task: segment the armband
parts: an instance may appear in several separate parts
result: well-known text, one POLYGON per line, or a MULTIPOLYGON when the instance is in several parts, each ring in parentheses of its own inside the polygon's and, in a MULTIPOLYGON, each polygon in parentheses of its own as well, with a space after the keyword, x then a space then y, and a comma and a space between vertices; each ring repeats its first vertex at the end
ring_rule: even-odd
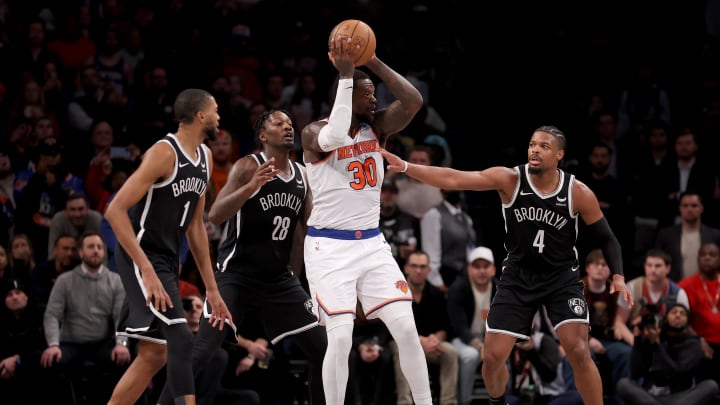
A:
POLYGON ((588 231, 592 233, 594 237, 598 239, 604 258, 613 274, 624 275, 621 248, 620 244, 616 237, 613 233, 605 217, 588 226, 588 231))
POLYGON ((320 129, 317 140, 320 147, 323 151, 328 152, 334 150, 343 145, 351 125, 352 111, 353 78, 348 79, 343 79, 339 80, 335 101, 333 105, 327 125, 320 129))

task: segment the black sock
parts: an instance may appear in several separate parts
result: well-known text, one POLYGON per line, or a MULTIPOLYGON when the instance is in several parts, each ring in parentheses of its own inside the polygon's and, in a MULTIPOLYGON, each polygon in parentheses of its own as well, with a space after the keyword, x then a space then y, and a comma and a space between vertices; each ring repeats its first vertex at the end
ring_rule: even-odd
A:
POLYGON ((488 405, 507 405, 505 395, 503 395, 500 397, 495 399, 491 397, 490 396, 488 405))

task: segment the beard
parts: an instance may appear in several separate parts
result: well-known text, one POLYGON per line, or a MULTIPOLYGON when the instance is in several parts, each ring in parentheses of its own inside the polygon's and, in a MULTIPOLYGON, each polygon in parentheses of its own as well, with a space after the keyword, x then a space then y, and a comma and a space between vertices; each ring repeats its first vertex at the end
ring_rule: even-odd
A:
POLYGON ((533 167, 531 165, 528 169, 529 173, 532 174, 538 174, 542 173, 542 169, 537 167, 533 167))
POLYGON ((206 136, 206 138, 212 141, 216 140, 217 136, 217 127, 213 126, 207 126, 204 128, 204 132, 206 136))
POLYGON ((593 166, 591 170, 592 170, 593 174, 598 175, 603 175, 607 173, 609 166, 607 165, 603 165, 599 166, 593 166))

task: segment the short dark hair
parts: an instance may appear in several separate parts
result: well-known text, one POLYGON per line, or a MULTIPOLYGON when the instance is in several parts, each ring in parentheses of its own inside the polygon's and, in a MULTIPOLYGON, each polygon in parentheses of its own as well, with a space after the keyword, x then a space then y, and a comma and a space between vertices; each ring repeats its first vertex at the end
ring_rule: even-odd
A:
POLYGON ((174 114, 175 118, 179 123, 188 124, 192 122, 196 114, 207 106, 207 104, 212 96, 210 93, 204 90, 191 88, 192 89, 186 89, 179 93, 174 102, 174 114))
POLYGON ((567 146, 567 140, 564 133, 555 126, 539 126, 534 132, 544 132, 554 136, 558 141, 561 150, 565 150, 567 146))
POLYGON ((662 259, 666 265, 671 265, 672 263, 672 259, 670 255, 666 252, 665 251, 660 249, 653 248, 648 250, 645 256, 645 260, 646 259, 650 257, 654 257, 662 259))
MULTIPOLYGON (((355 69, 353 76, 353 85, 356 89, 357 82, 361 80, 371 80, 370 75, 364 71, 359 69, 355 69)), ((330 94, 330 106, 332 107, 334 103, 340 78, 339 74, 335 79, 332 86, 330 94)))

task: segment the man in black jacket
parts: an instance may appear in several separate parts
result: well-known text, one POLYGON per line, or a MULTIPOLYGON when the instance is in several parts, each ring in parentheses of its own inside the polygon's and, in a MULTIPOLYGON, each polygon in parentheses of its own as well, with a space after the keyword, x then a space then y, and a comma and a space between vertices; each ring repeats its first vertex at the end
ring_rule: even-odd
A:
POLYGON ((645 315, 641 323, 642 333, 636 337, 633 347, 631 365, 631 379, 623 378, 618 382, 617 389, 620 396, 629 404, 689 404, 700 405, 710 403, 718 392, 718 384, 713 380, 695 381, 695 376, 704 355, 698 337, 689 333, 688 329, 690 312, 683 304, 676 304, 668 310, 664 319, 655 313, 645 315))

